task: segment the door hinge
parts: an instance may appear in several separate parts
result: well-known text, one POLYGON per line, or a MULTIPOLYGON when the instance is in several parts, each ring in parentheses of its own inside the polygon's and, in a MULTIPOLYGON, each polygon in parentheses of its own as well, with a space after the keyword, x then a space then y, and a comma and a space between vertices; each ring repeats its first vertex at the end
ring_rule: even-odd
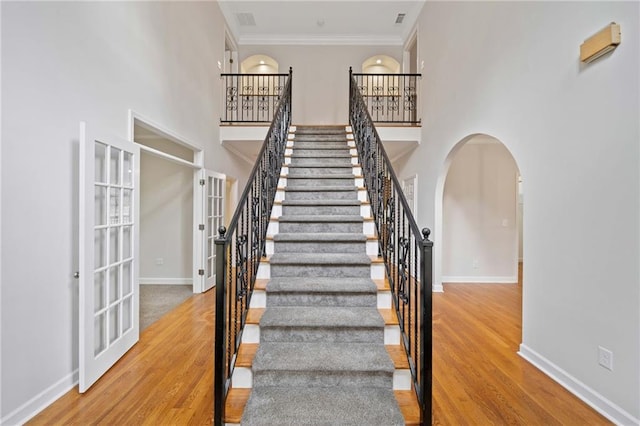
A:
POLYGON ((200 185, 204 186, 206 182, 205 183, 205 179, 200 179, 199 184, 200 182, 200 185))
POLYGON ((205 225, 203 224, 199 224, 198 227, 198 229, 202 231, 205 230, 205 225))
POLYGON ((204 269, 199 269, 198 271, 198 275, 203 276, 204 276, 205 272, 204 269))

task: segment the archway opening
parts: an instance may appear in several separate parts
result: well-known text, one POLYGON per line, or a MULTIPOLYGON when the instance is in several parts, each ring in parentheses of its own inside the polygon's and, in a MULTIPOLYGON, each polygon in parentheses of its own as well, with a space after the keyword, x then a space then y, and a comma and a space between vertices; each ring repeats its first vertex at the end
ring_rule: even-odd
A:
POLYGON ((365 60, 362 64, 362 73, 369 74, 396 74, 400 73, 401 66, 399 62, 392 57, 385 55, 375 55, 365 60))
POLYGON ((452 153, 451 162, 444 182, 442 207, 443 211, 442 236, 442 282, 471 283, 517 283, 519 254, 518 207, 520 173, 516 163, 508 149, 498 139, 485 135, 474 135, 452 153))
POLYGON ((273 58, 269 56, 261 54, 257 54, 249 57, 242 61, 241 66, 241 73, 246 74, 277 74, 279 71, 279 65, 277 61, 273 58))

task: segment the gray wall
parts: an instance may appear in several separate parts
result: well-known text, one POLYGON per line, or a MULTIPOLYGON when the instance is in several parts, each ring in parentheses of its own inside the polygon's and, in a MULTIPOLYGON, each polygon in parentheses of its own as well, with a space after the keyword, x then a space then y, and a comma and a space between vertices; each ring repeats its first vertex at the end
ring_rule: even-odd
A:
POLYGON ((235 177, 244 185, 248 171, 245 164, 220 147, 218 122, 220 102, 220 82, 217 62, 224 59, 224 22, 216 2, 2 2, 2 133, 1 196, 2 200, 1 339, 0 420, 12 424, 29 416, 70 387, 77 380, 78 358, 78 282, 72 275, 78 268, 78 152, 79 122, 85 120, 90 129, 98 127, 123 138, 127 138, 128 110, 133 110, 204 150, 206 167, 235 177))
POLYGON ((422 83, 423 111, 422 144, 402 166, 401 175, 418 173, 420 190, 419 225, 434 227, 436 281, 442 277, 442 216, 442 188, 453 151, 474 134, 494 136, 510 150, 520 169, 526 196, 524 228, 523 354, 590 400, 613 413, 620 423, 629 424, 640 419, 640 333, 639 222, 640 214, 639 155, 640 127, 639 121, 640 5, 636 2, 426 2, 418 23, 420 60, 425 60, 422 83), (623 42, 615 52, 589 65, 579 63, 579 44, 613 20, 621 25, 623 42), (598 345, 614 352, 614 371, 609 371, 598 365, 598 345))

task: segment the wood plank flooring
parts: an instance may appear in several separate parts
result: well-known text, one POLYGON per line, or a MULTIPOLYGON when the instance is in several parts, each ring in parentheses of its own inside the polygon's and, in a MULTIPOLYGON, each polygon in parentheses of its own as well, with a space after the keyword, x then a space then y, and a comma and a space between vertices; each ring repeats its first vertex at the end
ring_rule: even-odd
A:
POLYGON ((433 425, 477 425, 500 424, 535 425, 603 425, 611 423, 522 358, 517 353, 521 339, 521 329, 522 285, 516 284, 444 284, 444 293, 434 293, 433 298, 433 358, 433 425))
MULTIPOLYGON (((517 285, 479 285, 445 284, 445 294, 434 294, 434 425, 453 425, 518 424, 523 425, 592 425, 609 424, 605 419, 516 354, 521 337, 521 287, 517 285)), ((73 389, 30 421, 29 425, 92 424, 117 425, 197 425, 212 424, 213 330, 215 292, 210 292, 192 297, 143 332, 139 343, 133 348, 83 396, 73 389)))

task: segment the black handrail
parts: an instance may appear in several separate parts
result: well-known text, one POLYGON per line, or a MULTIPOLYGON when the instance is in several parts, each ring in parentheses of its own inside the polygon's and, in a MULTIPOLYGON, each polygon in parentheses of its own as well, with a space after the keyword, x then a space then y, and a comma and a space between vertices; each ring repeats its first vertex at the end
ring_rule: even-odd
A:
POLYGON ((292 69, 290 68, 287 80, 270 127, 258 157, 228 228, 223 227, 219 228, 219 237, 215 239, 216 251, 216 297, 214 359, 214 425, 219 426, 223 424, 225 401, 229 390, 236 357, 241 341, 261 257, 264 253, 267 230, 283 162, 291 119, 291 97, 292 69))
POLYGON ((269 123, 273 118, 278 105, 285 89, 285 85, 289 74, 233 74, 225 73, 220 75, 223 82, 224 104, 222 110, 221 123, 269 123))
POLYGON ((364 180, 376 226, 379 254, 383 259, 401 332, 403 346, 407 355, 415 391, 421 410, 421 424, 431 424, 432 368, 432 243, 429 239, 430 229, 419 230, 366 105, 357 83, 350 68, 349 121, 352 129, 364 180))
POLYGON ((418 97, 421 74, 361 74, 351 73, 353 77, 371 117, 374 123, 389 123, 418 124, 422 121, 418 115, 418 97))

